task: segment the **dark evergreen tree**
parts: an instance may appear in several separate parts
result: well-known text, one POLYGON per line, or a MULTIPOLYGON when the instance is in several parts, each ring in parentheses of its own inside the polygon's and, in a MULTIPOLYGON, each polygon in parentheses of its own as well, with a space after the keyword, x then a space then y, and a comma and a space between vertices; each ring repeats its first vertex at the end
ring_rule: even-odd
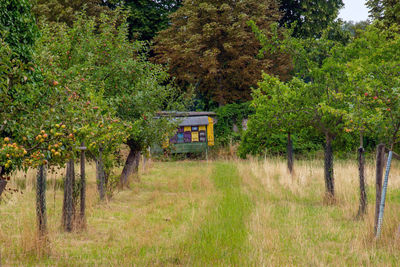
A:
POLYGON ((282 0, 281 3, 280 10, 282 13, 282 17, 279 24, 283 25, 295 23, 293 34, 296 37, 320 37, 324 29, 332 22, 336 19, 339 9, 343 7, 343 0, 282 0))
POLYGON ((130 39, 137 39, 150 41, 158 32, 167 28, 170 23, 169 14, 175 11, 180 7, 183 0, 156 0, 158 1, 150 0, 127 0, 123 1, 108 2, 108 6, 112 8, 123 6, 128 9, 128 17, 127 21, 129 24, 129 35, 130 39))

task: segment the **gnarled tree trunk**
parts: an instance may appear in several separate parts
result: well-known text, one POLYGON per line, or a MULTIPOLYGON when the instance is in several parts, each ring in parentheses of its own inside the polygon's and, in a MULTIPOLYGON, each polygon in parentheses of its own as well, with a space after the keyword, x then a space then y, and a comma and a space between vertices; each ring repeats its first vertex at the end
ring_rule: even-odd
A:
POLYGON ((328 134, 326 134, 326 138, 324 158, 324 173, 326 189, 326 199, 329 203, 333 203, 335 199, 334 190, 334 179, 333 162, 332 137, 328 134))
POLYGON ((288 135, 287 152, 287 165, 288 169, 291 174, 293 173, 293 162, 294 164, 293 155, 293 143, 291 138, 291 134, 289 131, 288 135))
POLYGON ((133 175, 138 173, 138 169, 140 160, 140 155, 141 151, 140 146, 136 145, 134 142, 130 141, 130 143, 128 140, 128 145, 130 149, 129 153, 127 158, 122 172, 120 178, 120 183, 121 187, 125 187, 128 186, 129 182, 129 178, 133 175))
POLYGON ((46 234, 47 230, 47 224, 46 203, 46 166, 44 165, 40 165, 38 171, 37 175, 36 192, 36 205, 37 223, 40 237, 46 234))
POLYGON ((62 221, 62 225, 65 231, 70 232, 73 230, 73 224, 75 216, 74 191, 75 179, 74 160, 72 159, 71 158, 67 164, 66 175, 64 185, 64 193, 63 208, 62 221))

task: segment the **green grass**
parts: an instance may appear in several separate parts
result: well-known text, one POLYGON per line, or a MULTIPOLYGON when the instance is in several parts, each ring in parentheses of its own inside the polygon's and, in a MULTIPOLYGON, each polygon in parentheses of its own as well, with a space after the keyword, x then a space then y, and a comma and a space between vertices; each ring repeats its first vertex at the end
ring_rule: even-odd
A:
POLYGON ((241 185, 241 179, 235 166, 231 163, 216 163, 211 177, 217 191, 217 194, 209 207, 209 212, 203 223, 194 235, 194 237, 189 239, 186 245, 188 250, 187 252, 189 259, 187 264, 192 265, 235 265, 244 264, 247 254, 248 249, 247 242, 248 231, 246 228, 246 221, 251 211, 252 203, 247 195, 242 192, 241 185))

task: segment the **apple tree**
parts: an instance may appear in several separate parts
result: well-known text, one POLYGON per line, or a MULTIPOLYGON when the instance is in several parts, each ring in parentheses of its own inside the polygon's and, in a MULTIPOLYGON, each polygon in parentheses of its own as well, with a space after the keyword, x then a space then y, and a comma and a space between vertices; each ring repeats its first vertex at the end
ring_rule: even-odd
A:
MULTIPOLYGON (((362 138, 365 133, 371 135, 380 143, 386 144, 392 150, 399 141, 400 118, 399 113, 400 81, 398 77, 400 60, 399 47, 400 49, 400 38, 398 26, 394 25, 390 28, 385 28, 381 26, 382 22, 375 22, 374 24, 367 27, 365 31, 361 32, 358 38, 348 45, 343 52, 342 61, 338 60, 338 64, 345 66, 346 75, 349 81, 346 85, 353 89, 347 101, 349 104, 348 124, 350 129, 354 129, 360 132, 359 164, 360 176, 360 202, 359 215, 363 215, 366 211, 366 195, 364 186, 363 161, 362 151, 363 149, 362 138)), ((379 203, 381 193, 383 169, 383 154, 381 150, 382 145, 379 145, 377 151, 377 164, 376 168, 377 192, 377 203, 379 203)), ((379 204, 375 210, 379 213, 379 204)))
MULTIPOLYGON (((121 184, 126 185, 130 175, 136 171, 139 161, 140 152, 155 142, 161 142, 163 135, 173 126, 165 119, 155 119, 156 112, 161 110, 179 106, 177 90, 170 83, 170 78, 161 66, 149 62, 146 58, 146 50, 144 44, 140 42, 129 42, 128 37, 128 29, 125 13, 117 9, 110 15, 102 14, 98 22, 82 13, 77 15, 77 19, 71 28, 63 24, 45 24, 41 25, 43 38, 40 42, 41 50, 40 62, 47 62, 61 78, 60 82, 78 90, 87 91, 94 90, 89 93, 99 95, 106 104, 122 122, 128 125, 124 132, 127 137, 125 142, 130 151, 121 176, 121 184)), ((101 148, 104 158, 107 158, 106 149, 102 144, 101 148)), ((112 148, 107 155, 113 155, 112 148)), ((120 146, 114 146, 114 151, 120 146)))

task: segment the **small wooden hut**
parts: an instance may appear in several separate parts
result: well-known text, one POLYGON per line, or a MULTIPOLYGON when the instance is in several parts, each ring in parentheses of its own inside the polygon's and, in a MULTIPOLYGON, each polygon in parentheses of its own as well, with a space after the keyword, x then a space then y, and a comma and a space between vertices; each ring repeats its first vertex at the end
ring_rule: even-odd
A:
POLYGON ((193 153, 206 152, 210 146, 214 146, 214 127, 216 114, 213 112, 159 112, 157 116, 164 117, 169 117, 173 120, 177 120, 179 123, 176 134, 171 138, 163 143, 163 147, 152 147, 152 153, 159 153, 168 148, 171 153, 193 153))

